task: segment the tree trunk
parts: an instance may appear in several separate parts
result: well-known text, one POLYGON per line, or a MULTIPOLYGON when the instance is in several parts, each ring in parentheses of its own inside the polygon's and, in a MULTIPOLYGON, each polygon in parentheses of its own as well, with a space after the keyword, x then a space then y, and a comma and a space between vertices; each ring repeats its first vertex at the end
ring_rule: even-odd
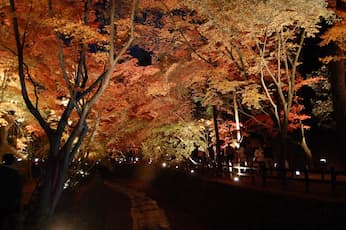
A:
POLYGON ((236 92, 234 92, 233 95, 234 114, 235 118, 236 128, 236 138, 237 142, 236 144, 236 148, 239 148, 240 146, 241 139, 240 124, 238 109, 238 107, 236 99, 236 92))
POLYGON ((220 143, 219 132, 217 118, 217 111, 216 106, 214 106, 212 107, 213 111, 213 118, 215 134, 216 144, 215 142, 216 148, 217 164, 220 170, 222 168, 221 165, 222 161, 221 156, 222 158, 221 153, 220 143))
POLYGON ((5 127, 0 127, 0 159, 2 159, 2 156, 7 153, 10 153, 15 155, 19 157, 22 157, 22 155, 18 155, 15 147, 11 146, 8 142, 8 133, 9 127, 7 126, 5 127))
POLYGON ((30 213, 31 216, 28 216, 26 220, 28 227, 32 227, 36 229, 46 229, 46 227, 49 222, 50 218, 54 213, 59 200, 60 200, 63 190, 63 185, 65 181, 67 175, 68 169, 68 162, 62 157, 69 154, 60 153, 56 154, 52 154, 52 153, 48 155, 47 163, 45 166, 45 171, 44 180, 42 186, 39 191, 38 198, 36 205, 30 213))
MULTIPOLYGON (((338 141, 340 158, 341 158, 344 167, 346 168, 346 155, 342 151, 344 142, 346 139, 346 91, 345 68, 345 64, 343 60, 338 62, 334 62, 330 63, 331 80, 333 100, 336 124, 337 137, 338 141)), ((338 49, 338 54, 342 54, 343 51, 338 49)))
POLYGON ((1 83, 0 90, 1 90, 0 95, 0 101, 1 103, 4 99, 4 95, 7 87, 7 73, 5 69, 3 72, 3 76, 1 80, 1 81, 0 85, 1 83))
POLYGON ((283 121, 281 125, 280 135, 281 141, 281 152, 279 162, 279 169, 282 170, 282 181, 284 185, 286 184, 287 180, 286 175, 286 171, 288 167, 288 158, 287 160, 288 152, 288 110, 287 110, 284 115, 283 121), (287 161, 287 165, 286 163, 287 161))

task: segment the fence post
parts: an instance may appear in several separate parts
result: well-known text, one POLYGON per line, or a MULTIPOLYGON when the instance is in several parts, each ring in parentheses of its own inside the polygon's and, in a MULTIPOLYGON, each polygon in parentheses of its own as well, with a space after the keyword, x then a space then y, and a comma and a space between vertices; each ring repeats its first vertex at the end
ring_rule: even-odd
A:
POLYGON ((281 178, 282 176, 282 185, 285 187, 287 184, 287 176, 286 167, 283 167, 281 173, 282 173, 281 178))
POLYGON ((304 169, 304 173, 305 185, 305 191, 308 192, 309 192, 309 177, 307 165, 304 169))
POLYGON ((272 176, 273 176, 273 169, 272 165, 270 165, 269 170, 269 175, 272 176))
POLYGON ((266 183, 266 167, 264 163, 262 165, 261 163, 261 167, 260 165, 261 169, 262 182, 262 186, 265 187, 266 183))
POLYGON ((321 169, 321 178, 322 182, 324 182, 325 176, 325 169, 323 166, 321 169))
POLYGON ((332 192, 335 192, 336 190, 336 174, 334 166, 333 168, 332 166, 330 170, 331 178, 331 188, 332 192))

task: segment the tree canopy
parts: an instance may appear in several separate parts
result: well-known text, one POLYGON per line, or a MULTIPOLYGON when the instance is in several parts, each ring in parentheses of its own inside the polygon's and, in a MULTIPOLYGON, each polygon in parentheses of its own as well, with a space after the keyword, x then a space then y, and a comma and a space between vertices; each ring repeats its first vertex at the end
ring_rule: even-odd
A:
MULTIPOLYGON (((47 141, 42 144, 41 151, 47 154, 52 179, 46 181, 46 187, 58 196, 69 166, 76 155, 91 152, 106 155, 114 149, 126 150, 135 146, 149 158, 160 159, 168 155, 177 160, 188 159, 189 155, 197 145, 206 150, 211 138, 215 143, 216 134, 211 125, 212 119, 211 107, 217 109, 221 137, 227 143, 231 143, 238 134, 247 136, 257 132, 272 138, 279 136, 286 141, 289 137, 289 133, 299 129, 303 132, 298 141, 307 153, 311 155, 304 138, 304 130, 309 127, 305 122, 310 116, 304 113, 303 100, 295 93, 304 85, 319 82, 320 76, 308 79, 300 73, 298 67, 302 64, 301 51, 307 37, 314 37, 320 31, 322 19, 331 23, 335 16, 324 0, 236 0, 232 1, 218 0, 201 0, 163 1, 159 0, 125 1, 88 0, 78 1, 43 1, 3 0, 0 4, 0 69, 2 75, 3 89, 7 96, 1 102, 1 112, 7 113, 8 96, 21 94, 24 101, 18 101, 21 108, 25 105, 32 115, 25 119, 25 128, 31 136, 45 137, 47 141), (55 175, 56 169, 64 173, 55 175), (33 124, 33 116, 37 122, 33 124)), ((344 51, 343 20, 339 20, 324 36, 323 45, 333 42, 344 51)), ((53 210, 57 201, 54 197, 46 195, 53 210)), ((1 126, 7 126, 5 115, 0 118, 1 126)), ((338 17, 343 18, 342 11, 338 17)))

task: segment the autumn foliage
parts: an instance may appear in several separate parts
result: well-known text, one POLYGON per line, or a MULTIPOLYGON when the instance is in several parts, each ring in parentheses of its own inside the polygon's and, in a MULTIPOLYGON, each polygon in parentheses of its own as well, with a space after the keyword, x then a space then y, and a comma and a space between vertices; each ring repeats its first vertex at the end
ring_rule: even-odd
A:
MULTIPOLYGON (((302 139, 295 141, 305 145, 304 132, 309 126, 304 122, 310 118, 296 93, 303 85, 314 83, 321 78, 304 79, 297 69, 301 64, 300 53, 306 37, 313 37, 320 30, 320 19, 331 20, 333 13, 327 9, 326 1, 320 0, 261 1, 239 0, 230 1, 212 0, 197 1, 193 0, 175 1, 148 0, 136 1, 67 1, 36 1, 13 0, 0 2, 0 55, 0 66, 15 75, 19 74, 22 91, 17 86, 16 93, 23 93, 25 103, 39 122, 26 127, 32 133, 45 134, 50 147, 48 151, 52 156, 52 165, 57 162, 66 170, 76 154, 93 153, 107 155, 115 149, 125 151, 133 148, 140 149, 150 158, 159 159, 166 154, 173 155, 179 160, 187 159, 195 145, 203 146, 203 150, 216 138, 213 129, 211 108, 217 108, 221 139, 227 144, 233 141, 240 131, 243 138, 257 132, 267 139, 281 137, 285 142, 292 131, 302 130, 302 139)), ((325 36, 324 45, 335 41, 339 47, 344 48, 343 32, 344 20, 340 20, 325 36)), ((338 17, 344 18, 342 11, 338 17)))

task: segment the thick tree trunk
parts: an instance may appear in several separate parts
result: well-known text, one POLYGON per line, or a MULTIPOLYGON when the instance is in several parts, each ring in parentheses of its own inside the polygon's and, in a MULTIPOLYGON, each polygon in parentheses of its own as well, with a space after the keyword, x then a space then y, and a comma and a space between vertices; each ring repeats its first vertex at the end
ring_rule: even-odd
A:
POLYGON ((67 175, 68 171, 68 162, 61 157, 61 156, 69 154, 58 153, 60 154, 49 154, 45 167, 45 171, 42 186, 40 189, 36 202, 35 206, 30 214, 26 220, 28 227, 33 227, 36 229, 44 229, 48 223, 51 216, 53 215, 59 200, 60 200, 63 190, 63 185, 67 175))
MULTIPOLYGON (((346 139, 346 90, 345 67, 345 61, 340 61, 338 62, 334 62, 330 63, 331 80, 332 88, 333 100, 335 116, 336 124, 337 137, 339 146, 339 151, 340 157, 343 163, 343 165, 346 169, 346 155, 342 151, 344 143, 346 139)), ((339 50, 338 53, 342 54, 342 50, 339 50)))
POLYGON ((280 132, 280 143, 281 141, 279 160, 279 168, 281 171, 281 175, 283 184, 285 185, 287 181, 286 175, 287 177, 286 171, 289 166, 288 163, 288 110, 287 110, 284 115, 283 120, 280 126, 281 127, 280 132))

